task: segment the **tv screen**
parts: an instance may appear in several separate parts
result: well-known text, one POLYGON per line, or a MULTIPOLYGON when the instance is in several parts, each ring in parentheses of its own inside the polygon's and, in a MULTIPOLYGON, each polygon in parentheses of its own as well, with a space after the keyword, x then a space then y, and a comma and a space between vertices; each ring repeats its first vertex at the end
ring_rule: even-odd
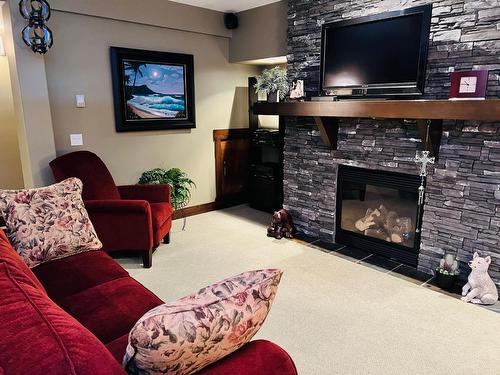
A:
MULTIPOLYGON (((423 6, 359 19, 324 25, 322 37, 322 90, 363 87, 372 88, 394 88, 398 87, 413 88, 415 93, 422 93, 425 76, 425 70, 430 26, 431 6, 423 6)), ((383 94, 383 90, 377 92, 383 94)))

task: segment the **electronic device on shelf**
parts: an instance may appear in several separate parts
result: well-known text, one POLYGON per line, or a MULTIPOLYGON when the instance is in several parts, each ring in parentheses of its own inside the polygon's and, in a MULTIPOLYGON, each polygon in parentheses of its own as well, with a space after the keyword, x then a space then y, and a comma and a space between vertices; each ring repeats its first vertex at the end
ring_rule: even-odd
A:
POLYGON ((283 171, 282 173, 283 134, 279 129, 260 128, 253 132, 252 139, 251 156, 250 179, 249 200, 251 207, 270 212, 281 208, 283 200, 283 171))
POLYGON ((321 96, 328 96, 357 98, 370 97, 409 97, 422 95, 424 89, 432 10, 432 4, 350 20, 324 24, 322 28, 321 71, 321 96))
POLYGON ((311 97, 311 101, 316 102, 332 102, 337 101, 340 99, 336 96, 330 95, 327 95, 323 96, 319 96, 311 97))
POLYGON ((279 129, 258 128, 260 129, 255 130, 253 134, 252 140, 254 143, 269 144, 275 143, 281 141, 281 135, 279 129))

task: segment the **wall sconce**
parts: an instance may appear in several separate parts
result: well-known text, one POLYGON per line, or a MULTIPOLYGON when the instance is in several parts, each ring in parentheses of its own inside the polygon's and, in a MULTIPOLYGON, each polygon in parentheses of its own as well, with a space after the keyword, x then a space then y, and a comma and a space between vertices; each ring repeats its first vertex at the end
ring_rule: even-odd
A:
POLYGON ((52 31, 44 24, 50 17, 50 6, 46 0, 20 0, 19 5, 19 9, 22 16, 30 22, 22 31, 22 38, 26 45, 31 48, 33 52, 37 53, 44 54, 53 46, 53 38, 52 31))

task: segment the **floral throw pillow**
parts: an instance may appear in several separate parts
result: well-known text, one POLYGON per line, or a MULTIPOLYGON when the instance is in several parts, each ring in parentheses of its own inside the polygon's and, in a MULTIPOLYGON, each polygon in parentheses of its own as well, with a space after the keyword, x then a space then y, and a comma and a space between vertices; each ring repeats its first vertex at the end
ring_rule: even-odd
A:
POLYGON ((129 335, 129 341, 123 364, 129 374, 171 374, 180 375, 191 374, 233 352, 249 341, 257 333, 267 316, 276 293, 282 273, 278 268, 247 272, 224 280, 202 289, 196 293, 171 303, 161 305, 149 311, 135 324, 129 335))
POLYGON ((42 263, 89 250, 99 250, 102 245, 89 218, 81 196, 83 184, 78 178, 69 178, 59 183, 43 188, 24 190, 0 190, 0 211, 6 224, 8 237, 13 247, 21 256, 30 268, 34 267, 42 263))

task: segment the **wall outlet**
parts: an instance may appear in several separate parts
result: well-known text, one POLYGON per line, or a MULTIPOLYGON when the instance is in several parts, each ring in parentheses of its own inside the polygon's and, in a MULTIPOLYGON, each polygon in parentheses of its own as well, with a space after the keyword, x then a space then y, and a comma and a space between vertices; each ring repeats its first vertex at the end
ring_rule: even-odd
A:
POLYGON ((83 135, 81 134, 70 134, 70 145, 73 146, 82 146, 83 144, 83 135))
POLYGON ((79 95, 75 95, 75 100, 77 109, 78 108, 85 108, 86 106, 85 95, 81 94, 77 94, 79 95))

